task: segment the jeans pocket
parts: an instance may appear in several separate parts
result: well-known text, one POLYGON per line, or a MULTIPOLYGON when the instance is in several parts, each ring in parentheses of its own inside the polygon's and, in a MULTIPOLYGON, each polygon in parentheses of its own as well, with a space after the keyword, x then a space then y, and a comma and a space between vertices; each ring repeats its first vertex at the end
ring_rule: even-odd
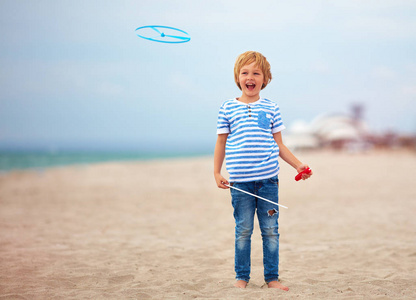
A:
POLYGON ((279 185, 279 180, 277 176, 273 177, 268 179, 270 183, 274 184, 279 185))

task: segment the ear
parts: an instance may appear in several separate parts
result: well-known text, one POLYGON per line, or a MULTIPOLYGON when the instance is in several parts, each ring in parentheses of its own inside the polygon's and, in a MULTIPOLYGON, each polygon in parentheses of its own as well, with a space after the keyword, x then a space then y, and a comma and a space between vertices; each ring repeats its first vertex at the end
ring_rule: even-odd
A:
POLYGON ((267 82, 265 79, 262 85, 262 89, 264 89, 267 84, 267 82))

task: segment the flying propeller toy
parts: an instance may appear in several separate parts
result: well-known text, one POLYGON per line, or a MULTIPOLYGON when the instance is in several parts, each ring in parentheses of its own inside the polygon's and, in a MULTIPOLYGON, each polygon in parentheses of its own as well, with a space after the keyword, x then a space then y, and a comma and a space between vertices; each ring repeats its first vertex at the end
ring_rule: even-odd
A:
POLYGON ((186 31, 176 28, 167 26, 155 25, 147 25, 149 26, 144 26, 136 28, 136 34, 141 38, 156 42, 167 43, 184 43, 190 41, 191 37, 186 31))

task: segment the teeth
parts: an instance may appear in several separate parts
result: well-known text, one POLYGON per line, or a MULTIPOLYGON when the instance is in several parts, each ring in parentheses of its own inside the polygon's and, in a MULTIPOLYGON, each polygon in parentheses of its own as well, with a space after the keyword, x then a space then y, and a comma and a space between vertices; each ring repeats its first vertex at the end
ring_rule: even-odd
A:
POLYGON ((252 90, 254 90, 255 86, 255 84, 249 83, 247 84, 246 85, 247 89, 252 90))

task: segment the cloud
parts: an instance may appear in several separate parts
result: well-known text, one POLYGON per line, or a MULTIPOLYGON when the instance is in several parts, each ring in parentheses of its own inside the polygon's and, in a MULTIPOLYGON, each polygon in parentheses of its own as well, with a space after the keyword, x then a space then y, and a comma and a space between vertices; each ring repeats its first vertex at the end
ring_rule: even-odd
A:
MULTIPOLYGON (((413 85, 403 85, 401 88, 401 94, 406 97, 409 97, 409 101, 412 97, 414 99, 410 100, 412 101, 414 108, 416 105, 416 83, 413 85)), ((416 115, 416 110, 415 113, 416 115)))
POLYGON ((329 63, 322 61, 316 61, 311 65, 311 69, 312 71, 317 73, 326 74, 330 73, 331 69, 329 63))
POLYGON ((76 97, 88 98, 88 97, 105 99, 114 98, 130 97, 134 87, 133 82, 137 84, 143 83, 143 87, 142 91, 146 89, 146 78, 144 75, 141 80, 137 80, 138 69, 142 68, 146 65, 135 62, 97 62, 91 61, 87 62, 76 60, 43 61, 41 60, 30 60, 28 61, 17 61, 3 64, 2 73, 8 76, 2 76, 2 81, 0 85, 2 91, 0 96, 5 99, 12 97, 26 97, 27 99, 36 98, 53 98, 58 101, 63 98, 76 97))
POLYGON ((372 39, 379 38, 391 39, 398 40, 396 39, 416 38, 416 20, 413 18, 401 19, 400 16, 356 16, 344 21, 344 28, 347 32, 350 31, 360 36, 372 39))
POLYGON ((379 80, 393 81, 398 79, 398 73, 392 69, 388 67, 384 66, 378 66, 373 69, 371 73, 373 78, 379 80))

